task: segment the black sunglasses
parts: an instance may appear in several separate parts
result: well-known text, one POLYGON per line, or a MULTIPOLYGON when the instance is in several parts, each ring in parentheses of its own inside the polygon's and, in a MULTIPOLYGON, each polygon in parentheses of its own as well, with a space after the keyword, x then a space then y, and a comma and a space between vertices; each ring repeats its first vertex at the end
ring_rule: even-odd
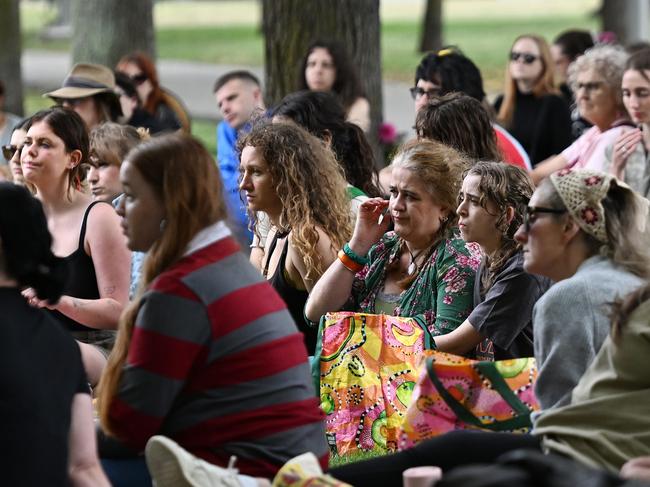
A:
POLYGON ((135 75, 131 77, 130 78, 133 83, 137 86, 138 86, 145 82, 148 78, 146 74, 142 73, 141 74, 135 75))
POLYGON ((525 232, 529 234, 531 223, 531 218, 534 219, 538 213, 559 214, 563 214, 568 211, 565 209, 557 209, 541 207, 534 207, 528 206, 524 214, 523 224, 525 232))
POLYGON ((426 94, 429 99, 431 99, 440 96, 441 90, 440 88, 435 88, 427 90, 416 86, 409 89, 412 97, 414 100, 420 98, 426 94))
POLYGON ((514 51, 513 50, 510 54, 510 60, 514 62, 517 62, 521 57, 524 63, 525 64, 531 64, 535 62, 540 57, 535 55, 527 53, 522 53, 514 51))
POLYGON ((13 157, 17 151, 21 151, 23 146, 7 145, 3 145, 2 148, 2 152, 3 156, 8 163, 13 157))

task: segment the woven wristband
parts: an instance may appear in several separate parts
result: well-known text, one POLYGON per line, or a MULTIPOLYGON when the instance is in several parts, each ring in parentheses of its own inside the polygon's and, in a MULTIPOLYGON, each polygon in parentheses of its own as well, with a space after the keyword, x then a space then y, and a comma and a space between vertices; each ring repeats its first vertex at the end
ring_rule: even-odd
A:
POLYGON ((345 243, 342 250, 344 251, 344 252, 351 260, 360 265, 363 266, 367 265, 369 261, 366 257, 360 256, 360 255, 356 253, 350 248, 349 243, 345 243))
POLYGON ((342 248, 338 253, 338 258, 344 267, 356 274, 358 272, 363 269, 364 266, 354 261, 345 253, 342 248))

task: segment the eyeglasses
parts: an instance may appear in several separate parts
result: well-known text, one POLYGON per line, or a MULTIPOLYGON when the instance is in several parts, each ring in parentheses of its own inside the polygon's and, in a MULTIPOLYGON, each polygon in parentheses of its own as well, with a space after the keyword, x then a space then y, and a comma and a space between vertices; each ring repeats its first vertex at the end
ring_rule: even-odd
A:
POLYGON ((11 161, 11 160, 17 151, 21 151, 23 147, 24 146, 8 145, 3 145, 2 148, 2 153, 4 157, 7 162, 11 161))
POLYGON ((529 233, 531 225, 535 220, 538 213, 559 214, 563 214, 568 211, 565 209, 557 209, 541 207, 534 207, 528 206, 524 214, 523 226, 526 233, 529 233))
POLYGON ((131 81, 137 86, 138 86, 144 83, 148 78, 146 74, 142 73, 130 77, 131 81))
POLYGON ((575 90, 576 92, 580 90, 580 89, 584 89, 585 91, 590 92, 598 90, 603 86, 603 82, 601 81, 594 81, 596 82, 576 83, 575 86, 575 90))
POLYGON ((416 100, 420 98, 425 95, 430 99, 440 96, 441 90, 440 88, 434 88, 427 90, 417 86, 410 88, 410 92, 413 99, 416 100))
POLYGON ((510 54, 510 60, 513 62, 517 62, 521 58, 524 63, 528 65, 534 63, 540 57, 535 55, 527 53, 524 53, 513 51, 510 54))

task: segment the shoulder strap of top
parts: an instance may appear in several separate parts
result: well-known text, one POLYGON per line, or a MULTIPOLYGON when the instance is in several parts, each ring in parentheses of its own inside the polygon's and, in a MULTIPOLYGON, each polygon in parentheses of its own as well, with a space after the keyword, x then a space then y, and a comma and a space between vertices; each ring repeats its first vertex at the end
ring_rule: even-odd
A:
MULTIPOLYGON (((279 236, 277 231, 276 231, 269 247, 268 255, 266 256, 266 260, 263 272, 263 274, 266 278, 267 275, 271 257, 273 254, 275 250, 277 244, 277 240, 282 237, 279 236)), ((279 268, 280 264, 279 262, 278 266, 279 268)))
POLYGON ((84 247, 84 243, 86 230, 87 221, 90 210, 97 204, 102 203, 111 204, 104 201, 94 201, 86 208, 82 222, 80 233, 78 248, 81 249, 84 247))

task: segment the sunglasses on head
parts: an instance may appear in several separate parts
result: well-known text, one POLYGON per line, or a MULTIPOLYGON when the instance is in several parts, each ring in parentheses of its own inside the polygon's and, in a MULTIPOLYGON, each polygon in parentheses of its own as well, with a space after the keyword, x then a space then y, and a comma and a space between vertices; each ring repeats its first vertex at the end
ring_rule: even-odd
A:
POLYGON ((434 88, 427 90, 417 86, 409 89, 413 100, 418 99, 425 95, 430 99, 440 96, 441 88, 434 88))
POLYGON ((516 62, 521 58, 525 65, 526 64, 532 64, 540 57, 535 55, 527 53, 523 53, 512 51, 510 54, 510 60, 514 62, 516 62))
POLYGON ((563 214, 568 211, 565 209, 557 209, 541 207, 528 206, 524 213, 523 226, 526 233, 529 233, 532 221, 534 221, 538 213, 557 214, 563 214))
POLYGON ((145 82, 148 78, 146 74, 142 73, 130 77, 131 81, 136 85, 140 85, 145 82))
POLYGON ((2 152, 3 156, 8 163, 13 157, 17 151, 21 151, 23 146, 18 146, 8 144, 10 145, 3 145, 2 148, 2 152))

